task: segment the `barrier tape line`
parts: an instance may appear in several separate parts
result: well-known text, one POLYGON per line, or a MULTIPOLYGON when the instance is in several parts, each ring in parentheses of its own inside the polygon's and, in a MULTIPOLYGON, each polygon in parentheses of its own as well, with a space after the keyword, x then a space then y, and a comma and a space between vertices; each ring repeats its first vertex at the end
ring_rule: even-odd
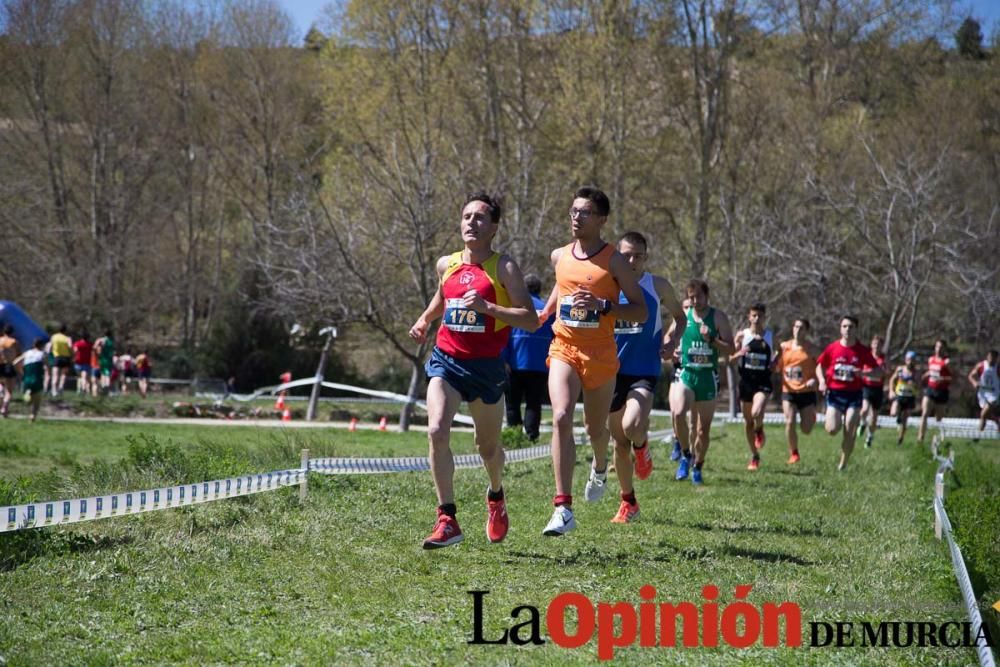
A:
MULTIPOLYGON (((427 457, 399 457, 395 458, 318 458, 309 460, 307 469, 300 468, 252 474, 217 480, 81 498, 48 501, 0 507, 0 529, 0 533, 74 523, 180 507, 264 492, 301 484, 306 478, 306 472, 325 474, 361 474, 419 471, 430 470, 427 457)), ((527 448, 506 450, 507 463, 540 459, 550 456, 551 450, 549 444, 527 448)), ((478 454, 455 456, 455 468, 477 468, 482 464, 478 454)), ((661 437, 666 441, 672 431, 656 431, 649 434, 650 440, 661 437)))
MULTIPOLYGON (((947 542, 954 572, 972 627, 978 631, 983 622, 969 574, 959 546, 953 539, 951 523, 944 506, 943 496, 944 490, 944 476, 947 471, 954 469, 953 461, 954 449, 947 458, 939 455, 939 446, 950 431, 942 429, 932 440, 932 451, 935 460, 939 462, 935 480, 934 512, 941 528, 941 534, 947 542)), ((996 667, 994 657, 984 637, 978 636, 976 640, 976 651, 981 667, 996 667)))
POLYGON ((306 471, 302 469, 289 469, 195 483, 104 495, 0 507, 0 533, 27 529, 82 522, 119 516, 127 516, 153 511, 169 509, 264 492, 298 484, 304 480, 306 471))
MULTIPOLYGON (((370 474, 429 471, 429 461, 426 457, 368 458, 329 457, 323 458, 309 459, 309 471, 327 475, 350 474, 370 474)), ((527 448, 505 450, 506 463, 529 461, 551 457, 551 445, 539 445, 527 448)), ((469 454, 454 456, 455 469, 474 469, 482 466, 482 460, 478 454, 469 454)), ((661 430, 648 433, 649 440, 666 440, 672 437, 672 430, 661 430)))

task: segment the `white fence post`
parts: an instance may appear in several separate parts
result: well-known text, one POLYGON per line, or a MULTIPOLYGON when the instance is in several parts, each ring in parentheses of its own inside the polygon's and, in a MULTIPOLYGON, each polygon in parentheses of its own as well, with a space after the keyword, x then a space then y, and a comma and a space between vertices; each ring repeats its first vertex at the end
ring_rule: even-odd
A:
POLYGON ((304 502, 307 496, 308 488, 309 450, 304 448, 301 452, 300 468, 304 471, 303 474, 299 489, 299 497, 300 503, 304 502))

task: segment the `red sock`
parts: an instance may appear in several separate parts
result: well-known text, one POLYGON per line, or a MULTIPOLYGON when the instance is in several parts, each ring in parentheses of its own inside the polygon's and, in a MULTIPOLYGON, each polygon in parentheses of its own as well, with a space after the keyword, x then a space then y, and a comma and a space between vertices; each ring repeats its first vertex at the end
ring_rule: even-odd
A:
POLYGON ((572 503, 572 494, 555 494, 553 502, 554 506, 564 506, 571 509, 572 503))
POLYGON ((634 491, 627 494, 623 492, 621 494, 621 499, 631 504, 636 504, 637 502, 634 491))

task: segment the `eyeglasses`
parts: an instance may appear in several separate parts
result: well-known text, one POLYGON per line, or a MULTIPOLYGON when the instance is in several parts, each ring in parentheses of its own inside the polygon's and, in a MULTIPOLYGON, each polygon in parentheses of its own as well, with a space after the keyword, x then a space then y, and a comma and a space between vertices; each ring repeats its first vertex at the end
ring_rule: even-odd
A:
POLYGON ((568 211, 571 218, 577 218, 581 220, 585 220, 594 215, 594 211, 590 209, 584 209, 572 208, 568 211))

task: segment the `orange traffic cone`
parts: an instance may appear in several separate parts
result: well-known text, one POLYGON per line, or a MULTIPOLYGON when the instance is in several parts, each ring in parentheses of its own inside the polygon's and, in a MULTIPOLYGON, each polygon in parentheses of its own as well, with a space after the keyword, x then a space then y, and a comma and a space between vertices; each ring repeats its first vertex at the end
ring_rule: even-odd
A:
POLYGON ((275 404, 275 410, 280 411, 285 409, 285 402, 283 394, 279 394, 275 404))
POLYGON ((352 417, 349 424, 348 431, 353 432, 357 430, 357 423, 358 421, 356 417, 352 417))
POLYGON ((382 416, 379 423, 378 430, 381 431, 386 431, 387 427, 387 420, 386 416, 382 416))
POLYGON ((290 422, 292 419, 292 415, 290 409, 285 408, 282 414, 281 420, 284 422, 290 422))

